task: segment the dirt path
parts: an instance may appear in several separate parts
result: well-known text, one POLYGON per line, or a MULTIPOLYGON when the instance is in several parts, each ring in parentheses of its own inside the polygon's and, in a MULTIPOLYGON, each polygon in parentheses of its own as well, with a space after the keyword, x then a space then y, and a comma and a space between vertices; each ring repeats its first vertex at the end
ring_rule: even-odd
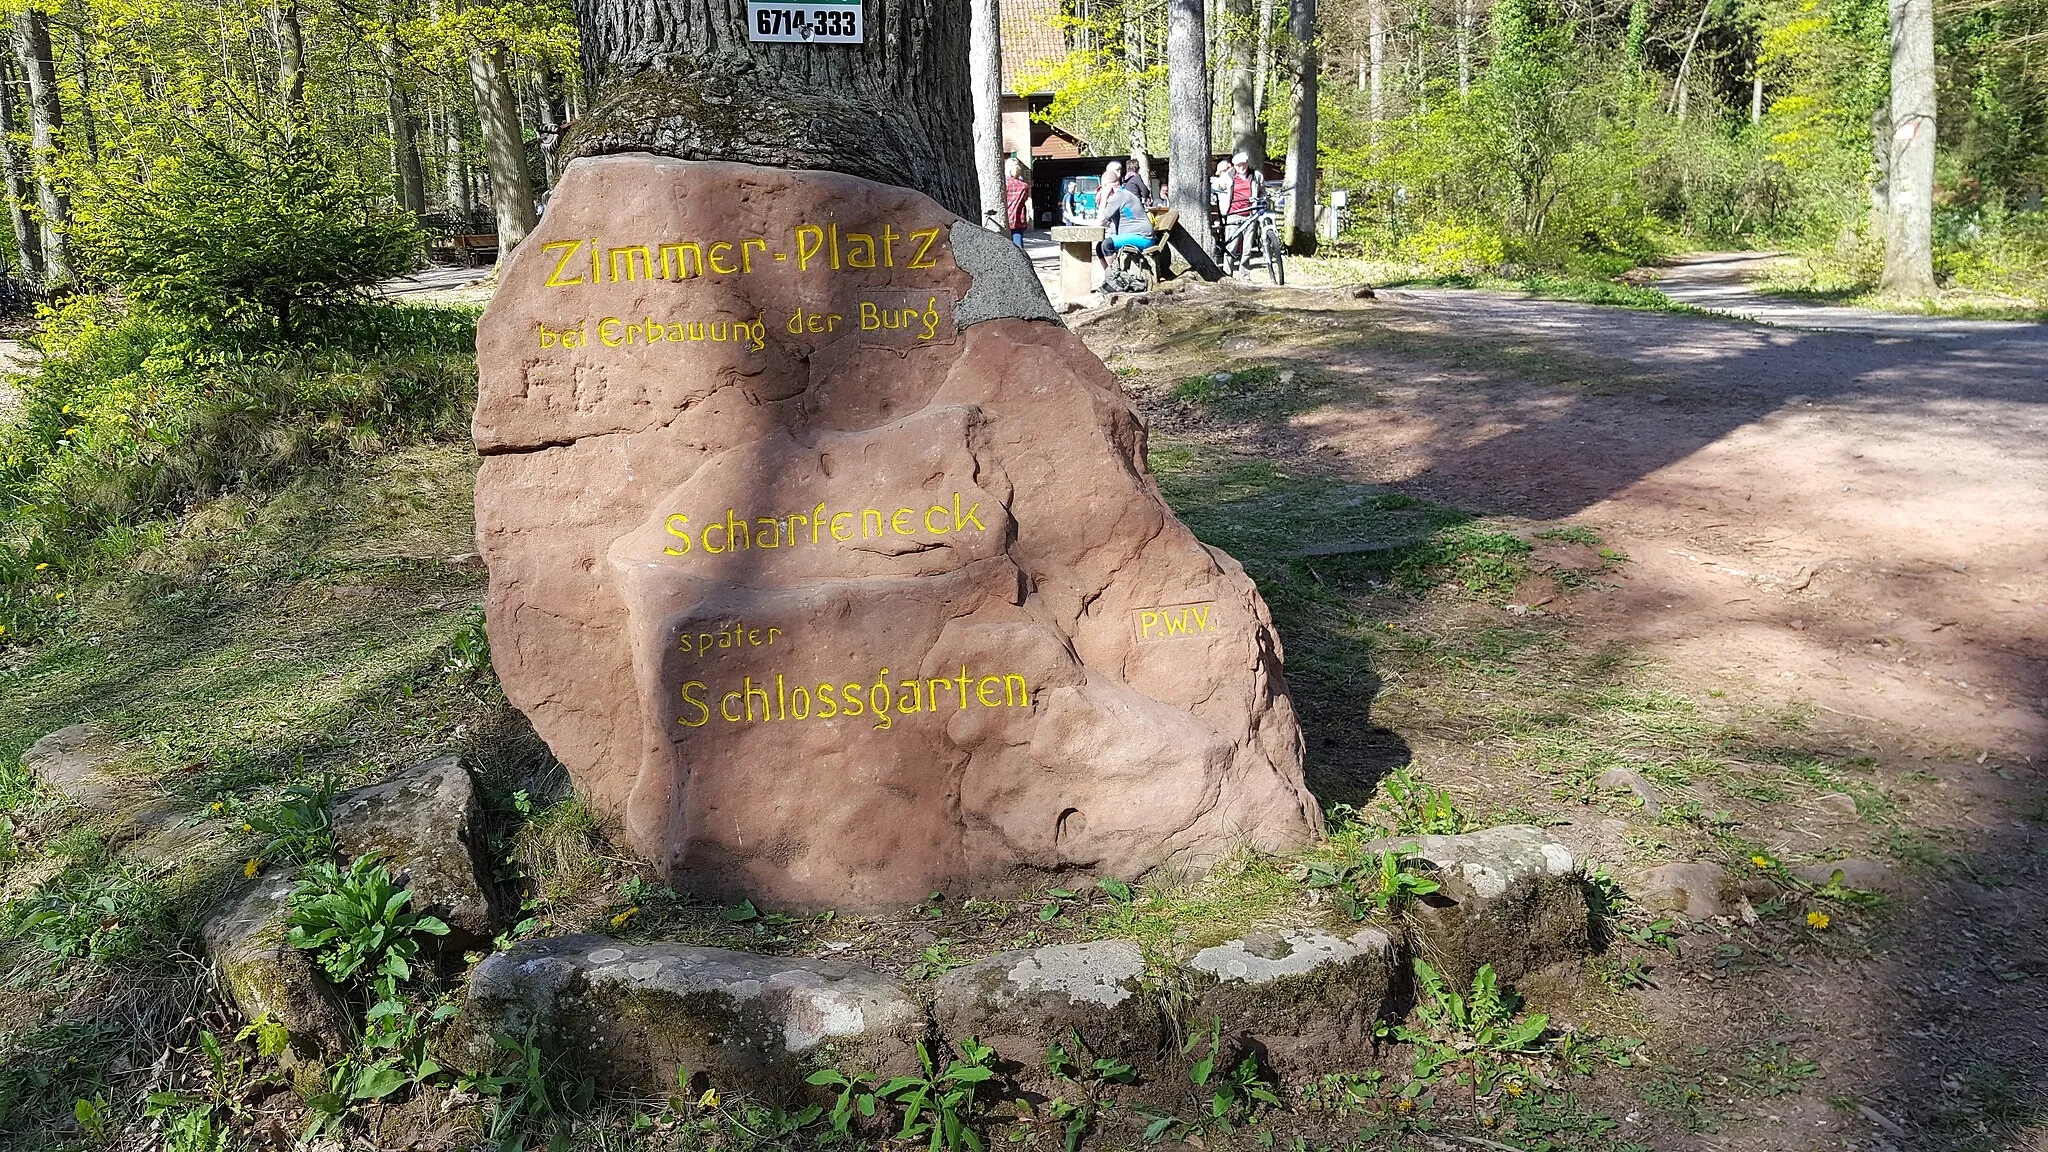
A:
MULTIPOLYGON (((1664 1131, 1652 1147, 2048 1149, 2048 892, 2048 372, 2048 326, 1930 321, 1811 308, 1791 314, 1753 305, 1727 282, 1740 262, 1714 257, 1674 269, 1674 297, 1771 315, 1772 325, 1593 307, 1454 290, 1389 290, 1367 303, 1331 291, 1244 293, 1089 328, 1091 344, 1130 371, 1156 402, 1167 382, 1233 365, 1281 362, 1327 375, 1335 398, 1254 432, 1235 447, 1337 477, 1367 481, 1541 528, 1561 520, 1590 528, 1630 559, 1604 587, 1517 606, 1559 623, 1577 651, 1626 653, 1650 683, 1765 728, 1775 716, 1805 744, 1865 767, 1874 785, 1949 849, 1948 864, 1923 871, 1865 959, 1825 955, 1740 981, 1716 983, 1712 968, 1637 998, 1677 1053, 1759 1027, 1819 1058, 1822 1078, 1801 1097, 1775 1100, 1747 1115, 1731 1096, 1721 1133, 1664 1131), (1843 1092, 1885 1120, 1826 1100, 1843 1092)), ((1740 834, 1789 857, 1871 852, 1871 828, 1832 824, 1800 799, 1775 814, 1746 815, 1740 834)), ((1667 833, 1569 805, 1554 810, 1580 844, 1650 862, 1667 833)), ((1486 771, 1486 756, 1463 737, 1398 731, 1431 778, 1486 771)), ((1553 786, 1542 777, 1486 781, 1472 784, 1541 795, 1553 786)), ((1476 717, 1494 693, 1488 685, 1445 710, 1476 717)))
POLYGON ((2015 322, 1901 315, 1868 309, 1808 303, 1762 295, 1747 284, 1781 255, 1773 252, 1709 252, 1689 254, 1664 268, 1653 286, 1675 300, 1741 318, 1783 327, 1900 337, 1915 340, 1935 340, 1974 336, 1997 336, 2015 327, 2015 322))

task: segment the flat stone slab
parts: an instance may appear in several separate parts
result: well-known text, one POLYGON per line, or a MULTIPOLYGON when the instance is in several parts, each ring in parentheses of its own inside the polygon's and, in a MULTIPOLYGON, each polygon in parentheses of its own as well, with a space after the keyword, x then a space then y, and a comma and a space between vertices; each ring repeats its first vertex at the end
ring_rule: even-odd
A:
POLYGON ((522 1039, 531 1031, 544 1048, 608 1088, 650 1093, 675 1092, 679 1067, 706 1076, 715 1087, 792 1098, 811 1068, 834 1065, 850 1070, 901 1073, 916 1067, 914 1043, 926 1030, 926 1013, 898 983, 863 967, 669 943, 630 944, 594 934, 526 942, 485 959, 471 974, 466 1001, 451 1030, 451 1042, 468 1061, 481 1064, 503 1059, 494 1037, 522 1039))
POLYGON ((97 722, 85 722, 64 727, 40 738, 23 753, 20 761, 46 790, 62 800, 96 811, 111 811, 117 808, 125 783, 109 769, 124 751, 121 742, 97 722))
POLYGON ((1441 885, 1440 891, 1412 902, 1404 913, 1414 951, 1455 984, 1467 985, 1482 965, 1490 964, 1504 981, 1511 981, 1539 967, 1591 954, 1592 932, 1582 869, 1570 850, 1531 825, 1508 825, 1460 835, 1423 835, 1386 838, 1366 845, 1367 853, 1400 849, 1410 868, 1428 873, 1441 885))
POLYGON ((1141 1069, 1157 1069, 1170 1042, 1169 1023, 1154 994, 1143 986, 1146 964, 1138 944, 1122 940, 1106 940, 1004 952, 949 972, 939 979, 934 1012, 941 1033, 954 1042, 972 1036, 995 1049, 1012 1075, 1028 1086, 1049 1087, 1052 1078, 1043 1066, 1048 1047, 1061 1042, 1074 1056, 1072 1036, 1092 1055, 1120 1058, 1141 1069))
POLYGON ((1391 1011, 1395 992, 1402 984, 1396 940, 1377 927, 1356 928, 1341 935, 1317 926, 1258 933, 1199 951, 1187 965, 1198 1000, 1190 1024, 1196 1031, 1217 1020, 1224 1035, 1255 1043, 1275 1068, 1287 1074, 1314 1074, 1371 1059, 1374 1025, 1391 1011))

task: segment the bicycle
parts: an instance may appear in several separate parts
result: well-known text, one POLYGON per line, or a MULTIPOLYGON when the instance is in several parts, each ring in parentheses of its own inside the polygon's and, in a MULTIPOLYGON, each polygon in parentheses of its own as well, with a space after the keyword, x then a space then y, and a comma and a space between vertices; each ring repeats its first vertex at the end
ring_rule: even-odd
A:
POLYGON ((1251 213, 1235 222, 1229 222, 1219 215, 1216 230, 1220 262, 1226 274, 1234 275, 1238 270, 1253 268, 1255 257, 1262 262, 1273 284, 1279 287, 1285 283, 1284 254, 1279 238, 1278 217, 1271 192, 1262 192, 1255 202, 1251 213), (1244 254, 1240 258, 1234 251, 1241 239, 1244 245, 1244 254))

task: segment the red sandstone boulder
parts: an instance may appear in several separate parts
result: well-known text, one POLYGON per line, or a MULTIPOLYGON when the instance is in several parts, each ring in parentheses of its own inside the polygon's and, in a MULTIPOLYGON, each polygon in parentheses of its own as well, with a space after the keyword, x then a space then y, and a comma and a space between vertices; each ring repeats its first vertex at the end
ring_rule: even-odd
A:
POLYGON ((1275 849, 1301 843, 1319 827, 1268 611, 1239 564, 1196 540, 1165 506, 1146 468, 1144 431, 1111 374, 1056 317, 1020 253, 914 192, 835 174, 625 155, 577 160, 564 176, 540 228, 510 257, 479 334, 477 525, 490 576, 488 628, 501 681, 592 802, 619 815, 633 847, 703 897, 756 896, 786 906, 875 906, 945 892, 1001 891, 1072 873, 1134 877, 1164 866, 1198 871, 1240 843, 1275 849))

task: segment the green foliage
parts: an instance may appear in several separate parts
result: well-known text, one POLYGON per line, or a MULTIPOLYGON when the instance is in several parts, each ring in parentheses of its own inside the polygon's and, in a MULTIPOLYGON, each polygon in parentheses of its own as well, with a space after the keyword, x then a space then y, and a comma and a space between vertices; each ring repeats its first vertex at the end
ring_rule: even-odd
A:
POLYGON ((341 301, 360 298, 369 286, 418 267, 425 240, 409 217, 373 209, 374 192, 304 142, 247 152, 207 137, 158 162, 146 183, 104 179, 81 204, 74 235, 87 270, 120 287, 129 299, 152 310, 223 327, 285 334, 304 333, 310 312, 341 301))
POLYGON ((338 779, 330 772, 321 774, 315 782, 289 784, 275 804, 261 810, 250 810, 231 794, 216 803, 213 810, 241 820, 244 831, 265 838, 255 852, 256 859, 295 863, 327 860, 334 851, 328 806, 338 786, 338 779))
POLYGON ((1467 994, 1449 986, 1424 959, 1414 959, 1414 971, 1419 988, 1415 1013, 1422 1026, 1414 1029, 1404 1024, 1381 1025, 1380 1033, 1414 1046, 1414 1077, 1419 1081, 1433 1081, 1446 1066, 1461 1065, 1477 1092, 1490 1092, 1499 1075, 1503 1059, 1540 1052, 1549 1017, 1540 1015, 1517 1019, 1519 999, 1499 985, 1497 975, 1489 964, 1480 967, 1467 994))
POLYGON ((335 983, 345 983, 363 975, 382 981, 408 981, 421 944, 415 935, 446 935, 449 928, 439 919, 405 910, 413 893, 396 885, 389 871, 374 854, 365 854, 345 869, 328 860, 308 864, 290 897, 288 942, 294 947, 314 951, 321 967, 335 983))
POLYGON ((1340 863, 1318 860, 1305 860, 1297 874, 1308 889, 1331 891, 1340 907, 1355 920, 1365 920, 1369 914, 1391 915, 1400 912, 1412 899, 1439 891, 1442 885, 1427 876, 1407 869, 1404 856, 1416 850, 1412 844, 1380 851, 1375 859, 1364 862, 1340 863))
POLYGON ((1404 767, 1391 771, 1383 782, 1386 800, 1400 834, 1455 835, 1467 830, 1468 819, 1445 790, 1416 779, 1410 770, 1404 767))
POLYGON ((133 968, 160 959, 172 938, 172 907, 148 868, 132 864, 117 865, 74 863, 31 895, 0 907, 0 937, 28 940, 57 962, 80 958, 108 968, 133 968))
POLYGON ((355 308, 315 345, 251 350, 214 339, 182 322, 89 296, 71 299, 45 316, 39 368, 17 385, 18 411, 0 426, 0 484, 10 496, 0 519, 0 644, 31 640, 75 613, 77 580, 122 559, 148 539, 143 522, 220 492, 269 484, 307 468, 465 430, 474 394, 474 314, 452 310, 376 305, 355 308))
POLYGON ((883 1080, 828 1067, 807 1077, 809 1085, 839 1089, 835 1102, 827 1117, 835 1135, 848 1139, 858 1118, 871 1120, 884 1106, 904 1109, 895 1136, 899 1140, 925 1143, 929 1152, 982 1152, 983 1142, 976 1130, 985 1101, 976 1102, 980 1086, 993 1078, 994 1050, 971 1037, 957 1045, 960 1055, 940 1068, 921 1040, 916 1043, 922 1073, 883 1080))
POLYGON ((512 1058, 503 1072, 465 1075, 459 1082, 460 1088, 477 1093, 490 1101, 489 1141, 502 1152, 520 1152, 529 1136, 549 1136, 589 1109, 596 1093, 593 1080, 568 1076, 558 1062, 547 1055, 538 1042, 536 1026, 530 1025, 523 1038, 494 1037, 497 1047, 512 1058))

